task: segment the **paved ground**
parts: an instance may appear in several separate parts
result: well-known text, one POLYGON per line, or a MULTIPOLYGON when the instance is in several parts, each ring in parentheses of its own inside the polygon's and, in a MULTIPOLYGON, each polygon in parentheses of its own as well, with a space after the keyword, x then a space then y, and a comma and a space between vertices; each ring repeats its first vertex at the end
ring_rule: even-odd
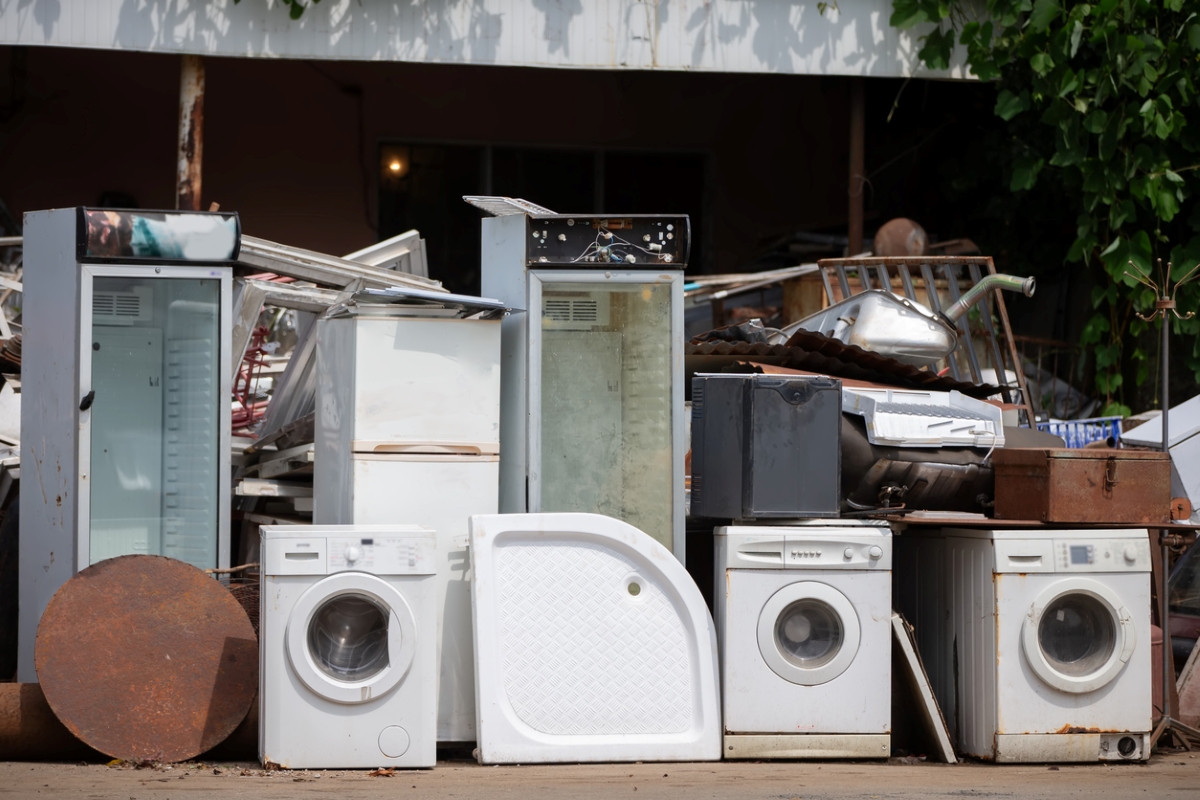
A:
POLYGON ((1184 754, 1155 757, 1146 765, 1023 766, 907 764, 894 760, 888 763, 744 763, 482 767, 467 761, 441 762, 436 770, 399 772, 389 777, 370 777, 366 771, 263 772, 256 764, 181 764, 167 769, 0 762, 0 797, 27 798, 77 797, 97 800, 204 800, 208 798, 296 798, 302 800, 357 798, 486 798, 490 800, 525 800, 628 797, 638 800, 657 798, 761 798, 765 800, 819 800, 823 798, 956 798, 1086 798, 1090 800, 1200 797, 1200 758, 1184 754))

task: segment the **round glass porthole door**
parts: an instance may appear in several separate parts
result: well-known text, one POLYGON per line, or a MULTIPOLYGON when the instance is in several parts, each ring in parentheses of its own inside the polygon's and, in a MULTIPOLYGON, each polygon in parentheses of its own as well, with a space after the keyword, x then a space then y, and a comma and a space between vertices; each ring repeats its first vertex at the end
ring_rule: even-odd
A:
POLYGON ((416 640, 415 619, 406 600, 396 588, 378 577, 359 573, 340 573, 319 580, 299 598, 289 618, 286 631, 286 647, 292 669, 308 689, 329 700, 346 703, 368 702, 388 692, 402 680, 412 663, 416 640))
POLYGON ((813 581, 806 581, 783 587, 769 599, 760 613, 758 624, 758 640, 760 652, 765 662, 776 674, 792 683, 803 685, 818 685, 832 680, 847 669, 857 653, 860 639, 859 620, 852 604, 841 592, 826 584, 813 581))
POLYGON ((388 666, 388 623, 389 611, 371 597, 357 594, 343 594, 326 599, 316 610, 309 621, 307 641, 309 652, 317 668, 334 679, 346 681, 362 681, 376 675, 388 666))
POLYGON ((1136 635, 1130 615, 1114 592, 1103 584, 1088 578, 1072 578, 1057 582, 1041 594, 1033 604, 1023 623, 1022 639, 1026 658, 1037 676, 1055 688, 1074 693, 1092 691, 1105 685, 1116 676, 1129 658, 1136 643, 1136 635))

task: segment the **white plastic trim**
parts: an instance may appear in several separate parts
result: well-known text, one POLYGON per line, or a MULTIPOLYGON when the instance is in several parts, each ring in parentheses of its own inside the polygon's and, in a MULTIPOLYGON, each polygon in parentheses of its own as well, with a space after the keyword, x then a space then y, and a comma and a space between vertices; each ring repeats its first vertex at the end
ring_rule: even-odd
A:
POLYGON ((366 703, 377 699, 397 686, 404 678, 412 664, 416 649, 416 625, 412 609, 399 591, 379 577, 359 572, 342 572, 321 580, 309 587, 297 601, 288 620, 285 636, 285 644, 290 662, 297 675, 309 690, 331 701, 349 704, 366 703), (388 610, 388 666, 367 680, 351 682, 336 680, 318 668, 313 660, 307 644, 307 631, 313 615, 324 602, 335 596, 355 594, 370 598, 388 610))
POLYGON ((1076 694, 1087 693, 1103 687, 1114 679, 1129 659, 1137 643, 1136 629, 1130 614, 1114 591, 1099 581, 1083 577, 1071 577, 1056 581, 1040 593, 1031 606, 1022 624, 1022 646, 1028 663, 1038 677, 1054 688, 1076 694), (1105 664, 1090 674, 1082 676, 1069 676, 1055 669, 1044 656, 1038 640, 1038 629, 1045 609, 1058 598, 1070 594, 1087 595, 1101 602, 1112 617, 1115 638, 1113 652, 1105 664))
POLYGON ((771 670, 784 679, 794 684, 810 686, 820 685, 836 678, 848 668, 857 654, 861 638, 860 621, 852 603, 846 596, 832 586, 815 581, 806 581, 785 586, 778 590, 764 605, 758 619, 758 643, 762 657, 771 670), (789 661, 779 652, 774 633, 777 620, 786 607, 797 601, 806 599, 818 600, 831 607, 843 626, 843 638, 840 648, 834 657, 826 663, 814 668, 803 668, 789 661))
POLYGON ((484 764, 718 760, 722 756, 716 632, 706 604, 688 573, 669 550, 650 536, 622 521, 596 514, 550 513, 472 516, 469 523, 476 664, 478 760, 484 764))

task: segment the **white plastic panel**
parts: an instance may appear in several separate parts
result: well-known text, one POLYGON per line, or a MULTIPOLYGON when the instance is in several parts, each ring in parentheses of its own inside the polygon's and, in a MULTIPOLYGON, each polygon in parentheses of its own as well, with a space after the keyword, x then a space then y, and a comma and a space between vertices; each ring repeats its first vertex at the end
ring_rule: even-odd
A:
POLYGON ((490 321, 389 316, 372 318, 352 317, 322 320, 318 328, 317 362, 319 394, 318 425, 323 428, 345 428, 357 452, 382 452, 404 446, 432 446, 436 448, 463 448, 462 452, 495 454, 499 448, 500 366, 500 320, 490 321))
POLYGON ((869 441, 873 444, 909 447, 938 447, 954 445, 984 447, 1003 447, 1005 443, 1001 408, 956 392, 886 389, 843 388, 843 412, 864 417, 869 441))
POLYGON ((721 746, 715 630, 704 601, 689 575, 666 548, 633 526, 598 514, 477 515, 470 520, 479 760, 485 764, 620 761, 718 760, 721 746))

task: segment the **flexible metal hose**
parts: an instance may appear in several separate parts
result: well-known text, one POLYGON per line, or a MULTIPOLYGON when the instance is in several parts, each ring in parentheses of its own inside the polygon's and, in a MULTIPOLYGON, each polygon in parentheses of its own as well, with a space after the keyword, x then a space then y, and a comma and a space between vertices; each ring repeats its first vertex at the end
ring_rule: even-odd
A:
POLYGON ((943 312, 945 317, 954 323, 966 314, 972 306, 988 292, 995 288, 1021 292, 1028 297, 1033 296, 1037 284, 1033 277, 1023 278, 1016 276, 1004 274, 996 274, 985 277, 943 312))

